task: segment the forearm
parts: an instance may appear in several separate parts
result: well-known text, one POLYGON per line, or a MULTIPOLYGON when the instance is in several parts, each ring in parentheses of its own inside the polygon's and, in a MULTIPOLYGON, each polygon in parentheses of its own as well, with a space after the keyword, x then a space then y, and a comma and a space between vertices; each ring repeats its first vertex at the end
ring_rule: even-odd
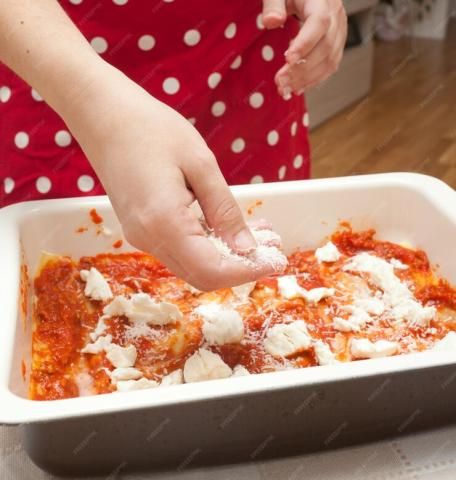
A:
POLYGON ((81 102, 81 97, 97 79, 100 70, 104 69, 104 63, 62 9, 56 0, 0 0, 0 60, 37 90, 50 106, 65 119, 72 116, 75 109, 81 102))

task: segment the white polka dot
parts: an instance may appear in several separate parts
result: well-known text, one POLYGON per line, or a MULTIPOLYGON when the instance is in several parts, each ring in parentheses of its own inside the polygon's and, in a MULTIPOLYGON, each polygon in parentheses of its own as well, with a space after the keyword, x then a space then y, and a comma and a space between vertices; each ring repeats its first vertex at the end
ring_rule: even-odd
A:
POLYGON ((297 169, 301 168, 303 164, 303 156, 299 154, 294 158, 293 165, 295 169, 297 169))
POLYGON ((184 35, 184 43, 189 46, 194 46, 199 43, 200 39, 201 39, 201 35, 199 31, 195 29, 192 29, 187 31, 184 35))
POLYGON ((263 13, 258 14, 256 21, 257 28, 261 30, 265 28, 263 23, 263 19, 262 14, 263 13))
POLYGON ((187 119, 192 125, 195 125, 196 123, 196 119, 195 117, 191 117, 187 119))
POLYGON ((263 177, 261 175, 257 175, 253 177, 252 177, 250 181, 251 184, 256 184, 263 183, 264 181, 263 177))
POLYGON ((148 51, 152 49, 155 45, 155 39, 152 35, 146 34, 141 36, 138 40, 138 48, 144 51, 148 51))
POLYGON ((102 37, 95 37, 91 40, 90 44, 91 42, 92 47, 97 53, 102 54, 107 51, 108 45, 108 44, 106 40, 102 37))
POLYGON ((230 66, 231 69, 238 69, 240 66, 242 62, 242 58, 239 54, 234 60, 230 66))
POLYGON ((2 86, 1 88, 0 86, 0 102, 5 103, 10 99, 11 95, 11 90, 10 88, 6 86, 2 86))
POLYGON ((278 176, 279 180, 283 180, 286 174, 287 167, 284 165, 280 167, 278 171, 278 176))
POLYGON ((234 140, 231 145, 231 150, 235 153, 239 153, 243 151, 245 147, 245 142, 242 138, 238 138, 234 140))
POLYGON ((172 95, 178 92, 180 88, 180 84, 178 80, 177 79, 173 77, 168 77, 170 78, 165 79, 163 83, 163 90, 168 94, 172 95))
POLYGON ((82 175, 78 178, 77 183, 77 185, 80 191, 84 192, 88 192, 92 190, 94 187, 94 180, 91 176, 87 175, 82 175))
POLYGON ((279 135, 277 131, 275 130, 273 130, 269 132, 267 136, 267 141, 270 146, 273 146, 277 144, 279 139, 279 135))
POLYGON ((306 112, 303 116, 303 122, 302 122, 305 127, 308 127, 309 125, 309 114, 306 112))
POLYGON ((69 0, 70 2, 71 3, 75 5, 77 5, 81 4, 83 0, 69 0))
POLYGON ((208 83, 209 87, 213 89, 217 87, 217 86, 221 80, 222 77, 220 73, 218 72, 214 72, 208 76, 208 83))
POLYGON ((120 5, 120 6, 124 5, 128 3, 128 0, 113 0, 113 3, 117 4, 115 5, 120 5))
POLYGON ((264 101, 264 99, 263 95, 259 92, 254 92, 256 93, 251 94, 249 100, 251 107, 255 108, 259 108, 263 105, 264 101))
POLYGON ((224 114, 226 109, 226 105, 225 103, 221 101, 216 101, 212 106, 211 111, 214 116, 218 117, 224 114))
POLYGON ((298 125, 296 121, 294 121, 291 125, 290 131, 291 129, 291 135, 294 136, 296 135, 297 131, 297 129, 298 125))
POLYGON ((6 194, 7 194, 11 193, 14 188, 15 184, 14 180, 12 178, 8 177, 7 176, 4 180, 4 190, 6 194))
POLYGON ((226 27, 224 34, 226 38, 231 39, 236 35, 236 24, 233 22, 226 27))
POLYGON ((65 130, 61 130, 57 132, 56 133, 54 138, 56 144, 61 147, 66 147, 70 145, 72 140, 71 136, 69 132, 65 130))
POLYGON ((175 0, 162 0, 166 3, 171 3, 175 0))
POLYGON ((36 189, 37 189, 39 193, 45 194, 49 192, 52 186, 51 182, 49 178, 44 176, 40 176, 36 181, 36 189))
POLYGON ((31 95, 34 100, 39 102, 43 101, 43 99, 39 93, 34 89, 32 87, 31 91, 31 95))
POLYGON ((26 132, 21 131, 15 134, 15 144, 18 148, 23 149, 27 147, 29 143, 29 136, 26 132))
POLYGON ((265 61, 271 61, 274 57, 274 51, 272 47, 268 45, 265 45, 262 49, 262 56, 265 61))

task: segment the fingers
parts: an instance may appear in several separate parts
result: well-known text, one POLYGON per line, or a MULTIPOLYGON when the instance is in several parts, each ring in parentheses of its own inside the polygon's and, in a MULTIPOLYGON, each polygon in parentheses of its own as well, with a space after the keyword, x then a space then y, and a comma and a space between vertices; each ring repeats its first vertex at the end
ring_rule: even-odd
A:
POLYGON ((262 12, 263 22, 264 26, 268 29, 272 29, 277 28, 283 26, 287 19, 286 0, 263 0, 263 14, 262 12))
POLYGON ((246 224, 239 206, 233 196, 211 152, 208 152, 203 158, 199 158, 192 166, 186 167, 184 172, 202 209, 207 223, 213 229, 216 236, 220 237, 234 250, 238 252, 247 252, 253 249, 256 245, 255 240, 246 224))

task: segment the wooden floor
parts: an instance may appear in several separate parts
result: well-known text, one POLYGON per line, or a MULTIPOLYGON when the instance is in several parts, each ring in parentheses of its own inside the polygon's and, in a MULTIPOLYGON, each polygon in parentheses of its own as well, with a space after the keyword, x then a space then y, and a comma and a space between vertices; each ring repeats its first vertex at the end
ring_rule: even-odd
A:
POLYGON ((317 178, 382 172, 405 171, 424 173, 438 177, 456 189, 456 19, 450 23, 448 36, 445 42, 417 39, 412 42, 408 38, 396 43, 376 43, 373 89, 370 95, 311 132, 313 164, 313 177, 317 178))

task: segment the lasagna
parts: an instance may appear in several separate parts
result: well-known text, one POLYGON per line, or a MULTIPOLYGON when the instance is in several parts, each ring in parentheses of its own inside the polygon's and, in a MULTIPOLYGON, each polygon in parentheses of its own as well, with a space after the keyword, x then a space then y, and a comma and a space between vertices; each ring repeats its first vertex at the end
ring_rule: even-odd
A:
POLYGON ((49 400, 116 392, 167 387, 178 384, 326 365, 417 352, 429 349, 456 349, 456 289, 433 271, 425 252, 402 245, 376 239, 374 230, 355 232, 346 224, 324 244, 315 250, 295 252, 288 257, 288 265, 283 274, 236 287, 202 293, 175 276, 154 258, 146 253, 107 253, 76 260, 66 256, 44 255, 34 283, 35 298, 33 316, 32 361, 29 396, 35 400, 49 400))

